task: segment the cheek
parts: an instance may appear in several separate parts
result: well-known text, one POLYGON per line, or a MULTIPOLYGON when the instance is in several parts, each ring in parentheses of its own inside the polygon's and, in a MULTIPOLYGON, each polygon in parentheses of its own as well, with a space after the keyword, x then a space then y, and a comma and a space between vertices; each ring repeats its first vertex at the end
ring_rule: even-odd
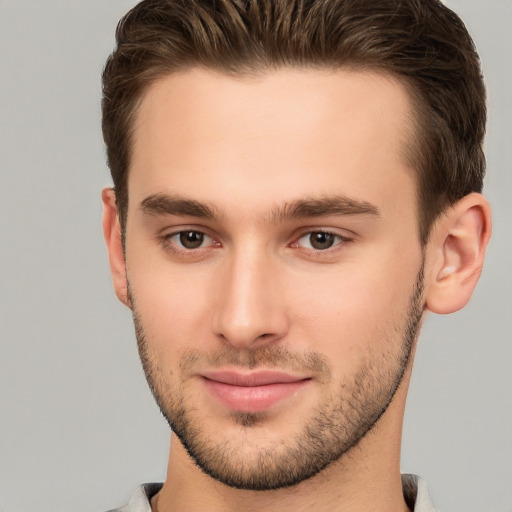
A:
POLYGON ((159 351, 161 356, 185 352, 193 346, 199 348, 208 341, 209 309, 215 302, 214 292, 216 287, 211 281, 210 274, 190 265, 184 272, 183 267, 178 270, 167 262, 160 262, 153 260, 150 264, 147 258, 132 257, 126 261, 130 288, 134 301, 134 305, 144 327, 147 339, 155 350, 159 351))
POLYGON ((291 322, 297 332, 297 337, 308 345, 303 348, 323 352, 348 368, 354 365, 355 359, 360 359, 361 355, 398 348, 401 344, 401 329, 405 322, 410 305, 410 299, 413 292, 418 270, 416 261, 402 261, 402 265, 392 265, 393 258, 381 257, 378 262, 361 262, 348 264, 337 271, 311 278, 303 276, 302 282, 292 289, 293 306, 289 307, 294 320, 291 322))

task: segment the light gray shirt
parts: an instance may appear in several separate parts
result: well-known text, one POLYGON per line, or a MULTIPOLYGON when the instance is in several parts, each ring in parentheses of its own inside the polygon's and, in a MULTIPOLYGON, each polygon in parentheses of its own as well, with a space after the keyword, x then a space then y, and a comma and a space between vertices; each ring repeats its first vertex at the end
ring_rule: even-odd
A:
MULTIPOLYGON (((413 512, 437 512, 431 500, 426 483, 416 475, 404 474, 402 478, 403 493, 407 504, 413 512)), ((159 483, 150 483, 139 486, 132 496, 128 504, 123 507, 107 511, 110 512, 151 512, 150 499, 161 489, 163 484, 159 483)))

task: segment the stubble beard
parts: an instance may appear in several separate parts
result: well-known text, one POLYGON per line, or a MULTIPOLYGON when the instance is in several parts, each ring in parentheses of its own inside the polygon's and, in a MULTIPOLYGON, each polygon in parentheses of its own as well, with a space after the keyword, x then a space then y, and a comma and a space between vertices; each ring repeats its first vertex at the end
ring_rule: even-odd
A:
MULTIPOLYGON (((422 264, 406 311, 393 330, 401 344, 398 355, 383 354, 379 362, 370 357, 362 361, 350 381, 341 382, 337 393, 333 393, 317 406, 306 423, 296 435, 276 440, 275 444, 257 449, 255 455, 245 456, 242 444, 235 439, 220 440, 212 437, 208 428, 208 419, 195 414, 197 410, 186 399, 186 392, 181 384, 171 386, 162 369, 151 353, 142 322, 136 311, 134 297, 130 294, 139 352, 146 378, 162 414, 195 463, 204 473, 226 485, 234 488, 261 491, 290 487, 309 479, 331 464, 340 460, 370 432, 390 405, 409 365, 414 346, 420 329, 424 307, 422 300, 424 275, 424 265, 422 264)), ((330 379, 331 371, 324 357, 317 353, 298 355, 276 345, 263 347, 243 353, 235 349, 223 349, 210 363, 227 363, 245 368, 259 367, 314 371, 324 382, 330 379)), ((266 413, 252 413, 232 412, 232 420, 241 427, 240 435, 249 445, 252 431, 265 421, 266 413)), ((180 362, 180 368, 194 365, 204 355, 190 351, 180 362)), ((387 339, 385 345, 396 344, 396 340, 387 339)))

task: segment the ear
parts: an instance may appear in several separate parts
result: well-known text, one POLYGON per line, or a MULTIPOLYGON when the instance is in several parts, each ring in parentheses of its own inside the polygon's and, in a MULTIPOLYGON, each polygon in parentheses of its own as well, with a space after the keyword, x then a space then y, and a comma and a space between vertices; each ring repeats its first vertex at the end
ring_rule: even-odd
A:
POLYGON ((109 255, 110 267, 115 292, 120 301, 130 308, 130 305, 127 288, 126 269, 125 259, 122 242, 121 229, 116 201, 115 191, 111 188, 106 188, 102 191, 103 213, 103 231, 109 255))
POLYGON ((429 274, 426 293, 426 308, 434 313, 445 314, 454 312, 464 307, 468 303, 482 271, 484 257, 491 233, 491 218, 490 207, 486 199, 481 194, 473 193, 464 197, 439 218, 433 227, 428 247, 432 263, 429 274))

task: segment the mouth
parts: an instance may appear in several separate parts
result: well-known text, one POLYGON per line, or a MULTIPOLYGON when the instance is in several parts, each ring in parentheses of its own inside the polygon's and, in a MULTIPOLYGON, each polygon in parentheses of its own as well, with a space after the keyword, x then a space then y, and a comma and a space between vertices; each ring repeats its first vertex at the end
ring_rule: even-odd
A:
POLYGON ((252 413, 262 412, 291 396, 295 394, 313 380, 309 377, 299 376, 282 372, 265 370, 246 373, 235 371, 225 370, 219 371, 204 372, 201 376, 206 387, 214 399, 233 411, 252 413))

